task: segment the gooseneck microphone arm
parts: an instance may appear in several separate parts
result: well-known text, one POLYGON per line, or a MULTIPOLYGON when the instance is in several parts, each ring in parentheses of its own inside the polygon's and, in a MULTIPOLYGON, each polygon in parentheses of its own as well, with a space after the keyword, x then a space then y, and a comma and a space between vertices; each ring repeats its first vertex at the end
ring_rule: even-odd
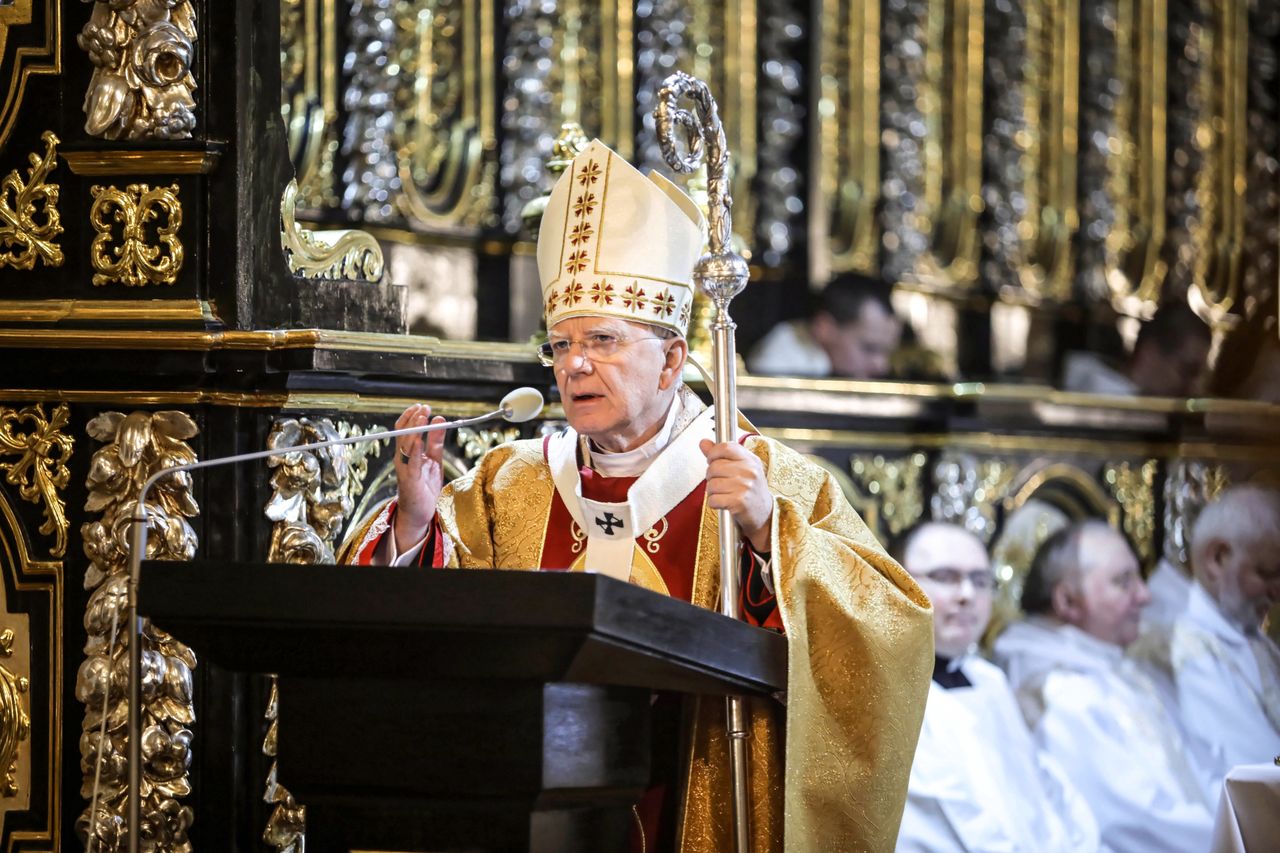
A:
MULTIPOLYGON (((132 522, 127 604, 129 672, 127 743, 128 777, 128 853, 136 853, 140 850, 141 748, 141 620, 138 613, 138 598, 141 562, 147 546, 149 514, 146 499, 151 487, 162 478, 178 472, 190 471, 278 456, 292 452, 315 450, 334 446, 357 444, 428 432, 475 425, 499 418, 518 423, 533 419, 543 408, 542 394, 533 388, 524 386, 503 397, 499 409, 480 416, 323 441, 245 453, 168 467, 153 474, 142 485, 132 522)), ((96 828, 91 823, 88 834, 91 839, 96 828)))

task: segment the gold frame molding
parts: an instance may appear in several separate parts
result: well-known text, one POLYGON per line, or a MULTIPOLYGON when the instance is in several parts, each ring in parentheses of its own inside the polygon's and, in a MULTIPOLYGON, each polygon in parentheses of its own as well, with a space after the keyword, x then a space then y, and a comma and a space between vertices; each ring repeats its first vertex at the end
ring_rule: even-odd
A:
POLYGON ((48 727, 47 745, 37 745, 34 738, 37 728, 33 719, 32 733, 27 742, 33 764, 32 783, 37 779, 34 764, 37 747, 47 762, 44 828, 37 830, 13 830, 9 836, 9 851, 18 843, 35 844, 48 843, 45 847, 23 846, 24 850, 45 850, 51 852, 61 850, 63 711, 62 703, 64 654, 63 619, 63 562, 34 560, 30 555, 22 526, 7 496, 0 490, 0 564, 7 559, 13 561, 15 590, 26 593, 45 593, 48 598, 48 635, 40 640, 48 643, 49 670, 41 673, 32 672, 28 701, 34 701, 37 695, 47 698, 49 717, 42 725, 48 727))
POLYGON ((80 151, 62 151, 61 155, 73 173, 82 176, 179 175, 209 174, 216 167, 221 155, 219 151, 203 150, 84 150, 80 151))
POLYGON ((52 299, 38 300, 0 300, 0 323, 20 323, 39 324, 72 321, 128 322, 137 321, 156 321, 160 322, 193 321, 216 322, 218 318, 213 303, 206 300, 175 299, 115 300, 52 299))
MULTIPOLYGON (((45 43, 42 48, 24 47, 15 51, 13 72, 0 114, 0 151, 5 147, 25 98, 25 90, 29 78, 36 74, 60 74, 62 49, 61 10, 60 0, 44 0, 46 26, 45 43), (43 64, 39 60, 51 58, 51 63, 43 64)), ((15 0, 14 5, 0 10, 0 62, 7 47, 8 31, 13 26, 30 24, 32 13, 39 0, 15 0)))

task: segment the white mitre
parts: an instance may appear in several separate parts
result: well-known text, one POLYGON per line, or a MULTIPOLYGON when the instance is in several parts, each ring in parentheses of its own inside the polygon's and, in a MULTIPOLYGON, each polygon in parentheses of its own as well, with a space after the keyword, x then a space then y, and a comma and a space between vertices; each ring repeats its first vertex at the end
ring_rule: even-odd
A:
POLYGON ((537 258, 548 330, 561 320, 578 316, 606 316, 660 326, 684 335, 688 329, 694 293, 692 271, 705 243, 705 219, 691 199, 667 179, 653 171, 646 177, 597 139, 592 141, 574 160, 558 180, 549 197, 539 231, 537 258))

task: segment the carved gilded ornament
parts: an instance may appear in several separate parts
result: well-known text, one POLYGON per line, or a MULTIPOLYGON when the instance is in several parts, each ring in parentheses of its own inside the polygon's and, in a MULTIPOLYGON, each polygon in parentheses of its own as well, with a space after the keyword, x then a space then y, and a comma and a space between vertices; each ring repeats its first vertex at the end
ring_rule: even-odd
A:
POLYGON ((60 245, 54 241, 63 232, 58 209, 59 185, 48 181, 49 175, 57 165, 56 148, 60 140, 49 130, 41 136, 45 144, 44 156, 34 153, 29 156, 31 167, 24 182, 17 170, 10 172, 0 184, 0 251, 0 267, 9 266, 22 270, 33 270, 37 259, 50 268, 63 265, 64 256, 60 245))
POLYGON ((923 488, 926 454, 917 452, 907 456, 887 458, 881 454, 867 455, 855 455, 850 461, 850 469, 861 493, 855 505, 871 527, 881 534, 892 537, 908 529, 919 520, 924 510, 923 488))
MULTIPOLYGON (((120 850, 127 837, 127 655, 124 638, 127 601, 129 534, 141 485, 160 468, 197 461, 187 441, 199 431, 189 416, 177 411, 106 412, 89 421, 87 433, 105 446, 94 452, 87 480, 86 512, 100 517, 81 526, 85 553, 90 561, 84 583, 90 594, 85 617, 86 657, 77 674, 76 696, 86 707, 81 740, 82 797, 91 798, 96 770, 101 770, 101 791, 96 814, 87 808, 76 821, 77 834, 85 841, 91 826, 98 850, 120 850)), ((195 815, 182 800, 190 794, 191 728, 195 718, 192 688, 196 658, 191 649, 146 621, 142 631, 142 723, 141 836, 151 849, 165 853, 191 853, 188 832, 195 815)), ((198 514, 188 471, 162 478, 150 491, 147 559, 184 561, 193 558, 198 542, 189 520, 198 514)))
POLYGON ((1139 465, 1133 465, 1127 462, 1106 465, 1102 476, 1122 510, 1123 529, 1137 550, 1139 556, 1144 564, 1150 565, 1156 555, 1155 530, 1155 506, 1154 485, 1158 465, 1155 460, 1149 460, 1139 465))
POLYGON ((86 134, 109 139, 155 139, 172 140, 189 138, 196 124, 194 92, 196 85, 191 70, 197 31, 194 9, 189 0, 97 0, 89 20, 76 39, 80 47, 87 52, 94 69, 84 103, 86 134))
MULTIPOLYGON (((0 796, 13 797, 18 793, 17 766, 19 746, 30 736, 30 718, 24 704, 24 697, 30 690, 30 681, 26 676, 16 675, 0 662, 0 770, 4 775, 0 796)), ((6 628, 0 635, 0 657, 13 658, 15 634, 13 630, 6 628)))
POLYGON ((18 487, 19 495, 26 501, 44 505, 44 521, 38 532, 54 536, 54 543, 50 548, 50 555, 57 558, 65 557, 69 525, 65 510, 65 502, 59 492, 69 481, 69 471, 66 464, 72 453, 73 439, 63 431, 69 420, 69 410, 66 404, 59 404, 47 419, 42 404, 34 404, 19 410, 0 408, 0 471, 6 471, 6 482, 18 487), (13 461, 6 461, 10 457, 18 457, 13 461))
POLYGON ((465 458, 469 462, 474 462, 495 446, 519 439, 519 430, 515 428, 475 429, 465 427, 458 430, 458 440, 465 458))
MULTIPOLYGON (((268 448, 285 451, 267 458, 271 474, 272 494, 264 513, 274 523, 268 561, 276 563, 310 564, 335 562, 334 549, 337 538, 352 514, 368 474, 368 459, 388 443, 384 440, 305 451, 286 451, 296 445, 361 435, 365 432, 361 427, 324 418, 305 418, 277 420, 267 440, 268 448)), ((275 759, 278 722, 278 681, 272 676, 271 693, 265 717, 269 725, 262 751, 273 759, 263 800, 274 807, 263 835, 264 841, 283 853, 304 849, 305 810, 278 781, 275 759)))
POLYGON ((297 276, 308 279, 341 279, 379 282, 385 269, 382 248, 375 239, 366 232, 355 230, 338 230, 315 232, 300 227, 295 218, 298 191, 297 180, 291 180, 285 190, 281 200, 281 243, 290 270, 297 276))
POLYGON ((133 286, 174 283, 183 265, 184 249, 177 235, 182 222, 182 211, 177 184, 153 189, 145 184, 133 184, 122 191, 115 187, 92 186, 90 192, 94 200, 90 213, 90 222, 97 233, 90 247, 90 258, 95 271, 92 281, 95 286, 117 283, 133 286))

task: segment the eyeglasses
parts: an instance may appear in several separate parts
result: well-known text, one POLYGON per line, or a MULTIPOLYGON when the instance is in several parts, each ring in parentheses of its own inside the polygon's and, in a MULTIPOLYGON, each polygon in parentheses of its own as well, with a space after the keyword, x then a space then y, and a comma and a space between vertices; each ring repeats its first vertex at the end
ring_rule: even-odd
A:
POLYGON ((562 339, 554 339, 540 345, 536 349, 540 363, 549 367, 559 364, 569 357, 575 344, 581 348, 583 357, 593 362, 601 362, 608 361, 617 354, 620 349, 632 343, 647 340, 666 340, 656 336, 627 338, 607 333, 602 332, 589 334, 584 340, 562 339))
POLYGON ((920 576, 942 586, 959 587, 967 579, 975 590, 985 592, 994 590, 996 584, 994 574, 989 570, 980 570, 968 571, 952 568, 939 568, 925 572, 921 572, 920 576))

